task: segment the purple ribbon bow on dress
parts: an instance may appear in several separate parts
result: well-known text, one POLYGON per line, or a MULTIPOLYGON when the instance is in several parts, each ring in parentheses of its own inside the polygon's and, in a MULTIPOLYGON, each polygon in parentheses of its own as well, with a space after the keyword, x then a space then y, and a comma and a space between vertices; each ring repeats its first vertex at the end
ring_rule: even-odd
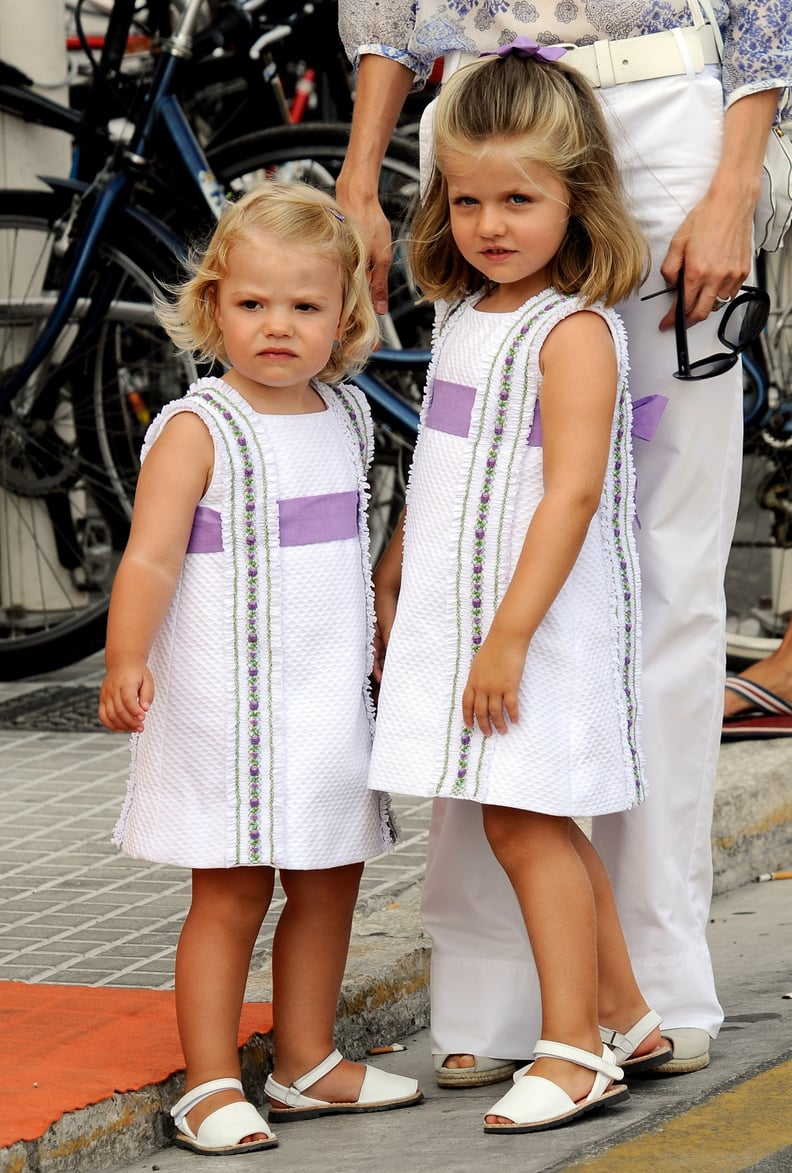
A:
POLYGON ((495 52, 487 52, 479 55, 483 57, 496 55, 500 57, 504 57, 514 54, 524 59, 536 57, 544 61, 555 61, 566 53, 567 49, 561 46, 544 46, 527 37, 518 36, 511 43, 500 46, 495 52))

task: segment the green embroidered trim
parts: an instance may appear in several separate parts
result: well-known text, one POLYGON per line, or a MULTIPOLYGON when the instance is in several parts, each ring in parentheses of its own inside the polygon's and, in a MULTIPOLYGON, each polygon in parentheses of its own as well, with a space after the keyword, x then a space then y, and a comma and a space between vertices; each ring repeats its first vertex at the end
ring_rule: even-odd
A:
MULTIPOLYGON (((471 638, 470 657, 471 663, 484 640, 482 619, 484 576, 487 555, 486 540, 490 514, 491 494, 498 462, 502 454, 506 425, 512 393, 512 383, 515 357, 543 315, 555 309, 562 299, 557 297, 532 311, 520 326, 507 348, 503 361, 494 420, 485 458, 475 515, 473 535, 473 560, 471 568, 470 587, 471 638)), ((463 725, 460 736, 455 777, 450 794, 457 796, 465 795, 469 783, 470 751, 473 728, 463 725)), ((496 569, 500 559, 504 515, 501 511, 497 532, 496 569)), ((483 756, 483 747, 476 766, 475 794, 478 789, 483 756)), ((458 643, 458 653, 453 692, 455 697, 461 668, 458 643)), ((458 572, 457 611, 461 617, 461 580, 458 572)), ((466 490, 466 503, 472 489, 471 481, 475 471, 472 466, 466 490)), ((524 423, 525 398, 523 395, 519 415, 520 424, 524 423)), ((516 450, 513 446, 508 468, 513 466, 516 450)), ((441 791, 445 777, 445 768, 436 792, 441 791)), ((482 412, 482 423, 477 441, 482 437, 484 428, 482 412)))
POLYGON ((272 554, 269 541, 259 542, 259 534, 269 535, 266 523, 268 496, 266 476, 256 476, 256 457, 259 470, 265 469, 263 454, 253 427, 230 399, 216 386, 210 392, 204 382, 193 394, 204 402, 218 418, 224 436, 229 436, 230 498, 230 527, 234 582, 233 601, 233 639, 235 706, 235 776, 238 858, 243 858, 242 842, 243 834, 240 806, 243 738, 247 745, 247 774, 245 786, 248 797, 248 814, 246 828, 247 856, 252 864, 263 861, 261 838, 262 703, 268 732, 268 753, 266 761, 269 859, 274 858, 274 809, 275 787, 274 716, 271 700, 274 664, 271 615, 272 591, 272 554), (260 636, 263 627, 265 683, 263 700, 260 688, 261 660, 260 636), (259 545, 263 552, 264 590, 258 554, 259 545), (242 679, 245 679, 247 701, 243 701, 242 679), (242 600, 246 609, 240 616, 242 600), (241 564, 236 558, 241 548, 241 564))
POLYGON ((621 628, 625 635, 621 679, 626 705, 627 739, 637 802, 642 800, 644 791, 637 733, 638 711, 636 671, 637 667, 637 643, 638 625, 637 602, 633 595, 633 586, 637 581, 637 571, 633 559, 633 550, 622 538, 629 523, 628 506, 635 485, 623 484, 623 474, 628 475, 629 468, 624 468, 624 446, 629 427, 626 409, 626 388, 620 387, 620 391, 614 449, 613 495, 610 521, 616 558, 623 613, 621 628))

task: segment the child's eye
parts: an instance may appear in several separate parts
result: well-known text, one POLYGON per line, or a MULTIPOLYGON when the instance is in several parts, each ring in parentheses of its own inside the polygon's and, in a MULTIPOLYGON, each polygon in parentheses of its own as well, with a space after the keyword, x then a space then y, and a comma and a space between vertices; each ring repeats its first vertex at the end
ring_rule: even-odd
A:
POLYGON ((302 303, 297 303, 296 308, 298 311, 305 312, 314 312, 318 311, 319 307, 312 303, 304 302, 300 302, 302 303))
POLYGON ((476 206, 477 200, 471 196, 458 196, 453 202, 455 206, 466 207, 476 206))
POLYGON ((241 308, 248 310, 254 310, 259 308, 260 303, 254 299, 244 299, 240 304, 241 308))
POLYGON ((518 205, 530 204, 532 201, 530 197, 519 193, 513 193, 510 197, 512 202, 518 205))

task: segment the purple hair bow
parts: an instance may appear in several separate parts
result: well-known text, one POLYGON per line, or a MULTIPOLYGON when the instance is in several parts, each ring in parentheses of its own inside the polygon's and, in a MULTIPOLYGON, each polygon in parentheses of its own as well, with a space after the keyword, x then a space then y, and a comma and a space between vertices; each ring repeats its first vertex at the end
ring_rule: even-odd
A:
POLYGON ((567 49, 561 46, 544 46, 527 37, 518 36, 511 43, 500 46, 495 52, 482 53, 481 57, 494 56, 504 57, 515 54, 524 59, 536 57, 544 61, 555 61, 566 53, 567 49))

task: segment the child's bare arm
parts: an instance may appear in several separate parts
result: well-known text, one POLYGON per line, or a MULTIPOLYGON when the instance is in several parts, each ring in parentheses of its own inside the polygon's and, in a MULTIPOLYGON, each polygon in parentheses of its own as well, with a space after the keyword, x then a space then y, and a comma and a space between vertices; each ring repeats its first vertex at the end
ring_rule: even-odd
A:
POLYGON ((519 721, 518 690, 532 637, 573 568, 602 495, 616 392, 616 359, 609 328, 599 315, 579 312, 561 322, 548 337, 542 349, 543 380, 541 398, 543 445, 544 495, 530 523, 514 574, 496 613, 489 632, 474 659, 463 698, 463 717, 468 726, 476 721, 484 734, 505 733, 509 722, 519 721))
POLYGON ((147 665, 150 647, 169 606, 186 551, 196 507, 211 477, 213 445, 205 425, 191 412, 178 413, 162 431, 141 468, 129 540, 114 581, 110 604, 105 654, 106 674, 100 690, 99 717, 110 730, 140 732, 154 695, 154 683, 147 665))

